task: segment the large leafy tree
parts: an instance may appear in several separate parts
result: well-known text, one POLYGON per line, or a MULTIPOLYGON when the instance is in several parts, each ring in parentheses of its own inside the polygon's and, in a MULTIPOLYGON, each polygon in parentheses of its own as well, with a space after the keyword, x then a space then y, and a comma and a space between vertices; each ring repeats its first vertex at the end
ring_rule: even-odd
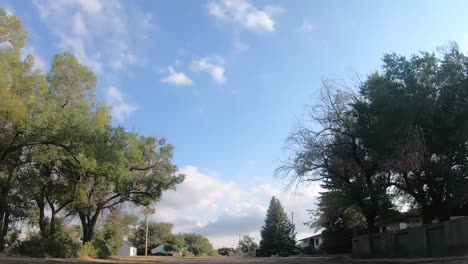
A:
POLYGON ((287 255, 294 254, 296 249, 295 227, 288 218, 279 200, 274 197, 272 197, 266 217, 264 226, 262 227, 261 234, 260 249, 264 255, 269 256, 276 254, 287 255))
POLYGON ((288 140, 288 146, 291 150, 289 159, 276 172, 291 177, 291 184, 305 184, 316 181, 321 182, 324 189, 331 191, 338 191, 365 217, 368 233, 377 232, 378 217, 384 215, 393 207, 388 191, 388 175, 380 171, 379 163, 373 150, 364 144, 360 134, 356 116, 353 106, 358 102, 359 98, 352 90, 345 89, 341 84, 328 80, 324 85, 320 100, 317 104, 308 107, 307 117, 290 136, 288 140))
POLYGON ((164 139, 158 140, 152 137, 139 136, 133 133, 126 133, 122 128, 109 128, 104 135, 97 135, 93 144, 87 146, 89 154, 80 160, 80 165, 77 169, 80 176, 75 199, 69 208, 72 212, 76 212, 80 218, 83 228, 83 241, 86 242, 92 239, 94 235, 94 229, 98 219, 103 210, 112 208, 124 203, 146 206, 158 200, 164 190, 173 188, 184 179, 183 175, 177 173, 178 169, 172 162, 172 146, 166 143, 164 139))
POLYGON ((80 64, 77 58, 69 53, 58 54, 54 58, 50 71, 46 75, 38 70, 33 70, 34 58, 30 54, 23 59, 20 51, 24 46, 26 34, 19 19, 0 9, 0 215, 0 252, 3 248, 4 240, 11 220, 29 216, 30 223, 38 223, 43 239, 54 239, 57 219, 70 215, 78 215, 82 225, 83 242, 89 242, 94 236, 96 225, 101 214, 107 209, 111 210, 125 203, 147 206, 160 198, 163 191, 173 188, 184 179, 183 175, 177 173, 178 169, 172 162, 173 147, 164 140, 128 132, 121 128, 112 127, 108 107, 95 99, 96 76, 90 69, 80 64))
POLYGON ((354 106, 358 117, 359 133, 366 145, 374 150, 380 163, 381 171, 390 175, 390 183, 398 192, 411 197, 415 207, 419 208, 425 223, 431 223, 433 219, 446 220, 452 215, 464 215, 468 213, 466 189, 468 185, 468 178, 466 172, 468 157, 468 121, 466 117, 468 113, 468 58, 453 44, 443 52, 441 57, 425 52, 408 58, 394 54, 386 55, 384 59, 383 72, 371 75, 361 87, 362 99, 354 106))
POLYGON ((184 236, 183 237, 185 242, 186 250, 196 256, 199 256, 203 254, 209 254, 213 249, 213 247, 209 240, 205 237, 199 234, 191 233, 185 233, 180 235, 184 236))

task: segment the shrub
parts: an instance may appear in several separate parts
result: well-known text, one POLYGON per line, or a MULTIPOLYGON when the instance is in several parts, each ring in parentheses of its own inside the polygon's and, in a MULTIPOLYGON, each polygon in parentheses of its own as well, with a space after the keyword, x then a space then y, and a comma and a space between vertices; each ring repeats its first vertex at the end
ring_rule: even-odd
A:
POLYGON ((92 241, 92 245, 94 249, 95 249, 97 254, 97 258, 104 259, 105 259, 112 255, 113 253, 113 249, 108 244, 105 240, 101 239, 95 239, 92 241))
POLYGON ((67 236, 59 233, 56 237, 49 239, 43 239, 39 237, 33 237, 29 240, 18 243, 17 247, 15 249, 16 252, 22 255, 39 258, 49 257, 64 258, 76 257, 79 247, 78 243, 73 242, 71 238, 67 236))
POLYGON ((207 254, 210 256, 219 256, 219 254, 217 250, 214 249, 212 250, 207 254))
POLYGON ((23 255, 38 258, 42 258, 46 257, 46 246, 44 240, 41 239, 37 237, 34 237, 30 239, 30 240, 19 243, 18 246, 15 251, 20 254, 23 255))
POLYGON ((97 258, 98 254, 97 250, 94 247, 93 243, 92 242, 88 242, 83 245, 82 245, 78 251, 78 257, 82 258, 86 257, 97 258))

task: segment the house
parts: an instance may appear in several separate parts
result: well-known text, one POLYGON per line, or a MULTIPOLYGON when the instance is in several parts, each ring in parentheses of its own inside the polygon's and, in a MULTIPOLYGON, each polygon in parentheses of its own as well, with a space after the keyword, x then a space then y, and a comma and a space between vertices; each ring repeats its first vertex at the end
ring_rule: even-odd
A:
POLYGON ((129 241, 123 241, 121 245, 119 247, 117 251, 117 255, 120 256, 137 256, 137 248, 132 245, 129 241))
POLYGON ((317 234, 312 236, 304 238, 299 240, 299 243, 302 249, 303 248, 313 247, 317 250, 319 250, 320 245, 323 243, 323 239, 322 234, 317 234))
POLYGON ((173 254, 173 252, 171 251, 166 251, 165 248, 167 245, 165 244, 161 244, 163 245, 160 245, 155 248, 151 249, 151 255, 161 255, 172 256, 173 254))

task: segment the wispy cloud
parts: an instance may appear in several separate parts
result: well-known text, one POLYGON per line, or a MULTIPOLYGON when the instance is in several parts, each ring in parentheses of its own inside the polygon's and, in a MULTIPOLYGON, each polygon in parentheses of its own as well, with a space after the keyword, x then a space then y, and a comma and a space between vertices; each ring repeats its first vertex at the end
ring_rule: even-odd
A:
POLYGON ((233 49, 234 53, 241 53, 247 51, 249 49, 249 45, 248 45, 240 40, 236 38, 233 43, 233 49))
POLYGON ((13 8, 10 6, 6 6, 2 8, 5 10, 6 14, 10 16, 14 15, 14 13, 15 13, 13 8))
POLYGON ((252 31, 262 31, 271 32, 275 31, 275 24, 274 17, 279 15, 284 12, 284 9, 278 6, 268 6, 262 9, 258 8, 247 0, 223 0, 218 2, 210 2, 208 5, 209 14, 216 18, 219 21, 225 23, 229 23, 241 28, 252 31))
POLYGON ((318 28, 308 21, 307 20, 303 20, 302 24, 298 27, 297 31, 300 32, 304 32, 306 33, 316 31, 318 28))
POLYGON ((224 65, 225 63, 223 58, 219 57, 205 57, 198 60, 193 60, 191 66, 191 70, 195 72, 206 72, 211 76, 213 81, 218 84, 222 84, 226 83, 225 70, 224 65))
POLYGON ((73 52, 81 62, 92 68, 98 73, 102 73, 107 66, 112 70, 120 70, 125 69, 129 66, 140 64, 138 45, 148 40, 151 32, 154 28, 151 14, 134 7, 128 8, 118 1, 90 0, 35 0, 34 3, 44 24, 48 26, 58 39, 56 44, 62 49, 73 52))
POLYGON ((162 82, 177 86, 189 86, 193 84, 193 82, 185 73, 181 72, 176 72, 176 70, 171 66, 169 66, 168 69, 168 76, 167 76, 161 80, 162 82))
POLYGON ((107 95, 106 99, 107 103, 111 106, 111 115, 119 121, 123 121, 130 116, 131 113, 135 111, 137 107, 128 103, 124 97, 122 93, 118 88, 114 86, 110 86, 107 91, 107 95))

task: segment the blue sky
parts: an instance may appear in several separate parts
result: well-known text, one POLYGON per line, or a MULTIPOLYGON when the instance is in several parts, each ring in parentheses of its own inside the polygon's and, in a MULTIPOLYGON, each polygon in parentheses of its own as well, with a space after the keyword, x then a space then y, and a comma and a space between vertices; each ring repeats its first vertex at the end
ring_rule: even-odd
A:
POLYGON ((456 41, 465 52, 468 47, 467 1, 304 1, 260 1, 237 0, 205 1, 97 1, 90 0, 48 1, 2 0, 0 6, 22 19, 29 36, 24 52, 36 55, 36 67, 47 72, 54 54, 65 51, 74 52, 80 61, 94 70, 98 77, 98 97, 112 106, 113 122, 144 134, 165 138, 175 146, 175 162, 189 177, 177 193, 167 193, 159 205, 154 220, 174 222, 176 231, 195 231, 207 234, 216 246, 235 244, 237 232, 256 234, 264 216, 264 211, 272 194, 279 196, 288 211, 295 211, 300 236, 314 232, 301 225, 308 217, 305 209, 312 208, 319 188, 311 187, 294 196, 283 192, 284 183, 273 177, 273 171, 278 165, 285 139, 303 113, 304 105, 311 102, 320 89, 322 80, 329 78, 348 78, 356 72, 364 76, 380 68, 382 55, 391 51, 408 55, 422 50, 432 51, 450 41, 456 41))

